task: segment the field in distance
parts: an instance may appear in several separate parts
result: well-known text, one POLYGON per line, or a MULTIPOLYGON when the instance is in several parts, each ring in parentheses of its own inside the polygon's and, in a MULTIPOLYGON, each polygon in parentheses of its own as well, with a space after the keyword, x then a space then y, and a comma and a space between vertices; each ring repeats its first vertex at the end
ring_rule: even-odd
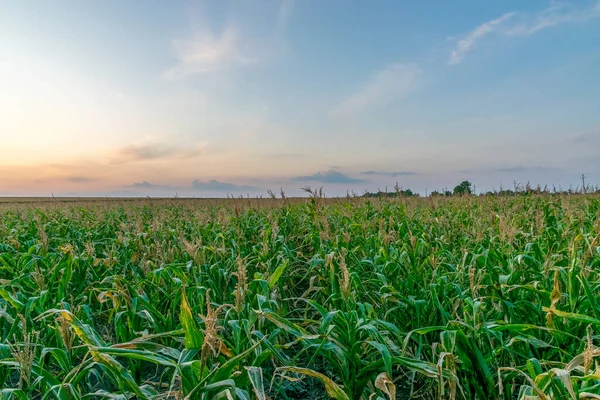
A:
POLYGON ((475 196, 430 198, 268 199, 212 199, 0 198, 0 392, 5 399, 81 399, 85 398, 144 399, 447 399, 563 399, 600 398, 600 371, 597 364, 600 322, 600 195, 571 195, 475 196))

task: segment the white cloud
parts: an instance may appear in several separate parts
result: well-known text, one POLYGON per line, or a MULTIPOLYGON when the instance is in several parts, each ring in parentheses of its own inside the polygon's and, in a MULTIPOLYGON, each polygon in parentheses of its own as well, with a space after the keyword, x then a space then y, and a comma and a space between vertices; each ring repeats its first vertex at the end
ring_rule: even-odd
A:
POLYGON ((487 22, 479 26, 462 38, 457 41, 456 46, 451 53, 448 63, 452 65, 460 63, 464 59, 465 55, 475 47, 476 42, 484 36, 495 33, 505 36, 529 36, 543 29, 563 24, 581 22, 600 17, 600 0, 590 7, 580 8, 577 7, 578 2, 554 2, 547 8, 538 12, 527 14, 513 12, 507 13, 493 20, 487 22))
POLYGON ((222 32, 220 36, 209 32, 194 35, 191 39, 177 39, 173 41, 173 48, 178 59, 178 63, 164 73, 164 77, 168 79, 174 79, 196 74, 217 70, 231 64, 241 64, 246 65, 255 63, 255 59, 243 53, 240 46, 238 33, 235 28, 229 27, 222 32))
POLYGON ((246 13, 236 19, 235 12, 229 16, 229 24, 222 32, 216 32, 204 27, 210 26, 210 22, 202 18, 194 22, 192 28, 194 33, 190 37, 174 39, 172 43, 173 51, 177 59, 176 64, 162 73, 165 79, 171 80, 209 72, 213 72, 236 66, 247 66, 265 62, 274 58, 285 50, 284 36, 292 16, 294 4, 294 0, 280 0, 277 6, 273 25, 274 30, 269 34, 260 33, 263 24, 262 15, 260 24, 243 24, 246 21, 254 19, 246 13), (199 31, 195 27, 202 27, 199 31))
POLYGON ((142 144, 129 145, 116 149, 114 158, 113 156, 110 162, 119 164, 124 163, 142 161, 173 160, 180 160, 197 158, 204 154, 206 150, 206 145, 186 146, 174 146, 162 143, 148 143, 142 144))
POLYGON ((410 64, 395 64, 377 73, 365 84, 363 88, 336 106, 331 112, 332 116, 339 117, 359 112, 370 107, 375 106, 384 105, 409 95, 416 87, 422 72, 418 66, 410 64))
POLYGON ((461 62, 466 54, 473 49, 478 39, 495 31, 505 22, 516 15, 515 11, 505 14, 500 17, 482 24, 469 33, 468 35, 458 41, 456 48, 452 52, 450 57, 449 64, 457 64, 461 62))
POLYGON ((600 17, 600 0, 593 8, 581 9, 572 6, 577 3, 555 3, 546 9, 536 14, 528 16, 524 16, 523 21, 507 30, 505 35, 512 36, 527 36, 535 33, 543 29, 562 24, 580 22, 595 18, 600 17))

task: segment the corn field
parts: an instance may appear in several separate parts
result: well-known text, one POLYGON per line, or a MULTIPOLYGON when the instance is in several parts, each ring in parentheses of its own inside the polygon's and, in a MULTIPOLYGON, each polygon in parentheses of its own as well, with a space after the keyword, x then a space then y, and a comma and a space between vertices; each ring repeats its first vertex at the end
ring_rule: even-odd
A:
POLYGON ((316 196, 307 199, 149 200, 124 201, 0 203, 0 385, 2 399, 333 399, 341 400, 450 399, 600 399, 600 295, 600 197, 596 195, 531 195, 506 198, 501 196, 441 198, 327 199, 316 196))

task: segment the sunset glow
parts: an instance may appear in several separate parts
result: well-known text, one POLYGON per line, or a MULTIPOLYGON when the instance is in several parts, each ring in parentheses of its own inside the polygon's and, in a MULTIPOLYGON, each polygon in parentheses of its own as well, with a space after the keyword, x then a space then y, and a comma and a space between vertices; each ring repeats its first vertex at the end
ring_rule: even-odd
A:
POLYGON ((518 181, 561 186, 577 185, 582 172, 590 177, 590 184, 600 184, 600 127, 598 66, 600 62, 600 3, 591 1, 557 3, 539 0, 481 3, 469 0, 431 4, 392 1, 378 2, 265 1, 261 2, 120 2, 2 1, 0 48, 0 195, 224 196, 228 194, 266 195, 267 189, 299 194, 303 186, 323 187, 332 196, 400 185, 420 192, 447 187, 467 178, 483 191, 518 181))

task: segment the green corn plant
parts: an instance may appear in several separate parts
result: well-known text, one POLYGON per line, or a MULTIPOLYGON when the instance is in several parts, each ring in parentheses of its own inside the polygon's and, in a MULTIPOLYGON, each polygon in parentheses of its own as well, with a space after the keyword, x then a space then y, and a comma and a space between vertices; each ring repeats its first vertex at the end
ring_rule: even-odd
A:
POLYGON ((310 190, 310 199, 145 200, 10 204, 0 201, 0 383, 3 398, 47 398, 70 399, 99 398, 240 398, 244 399, 347 398, 504 399, 599 398, 600 380, 597 367, 600 302, 600 199, 596 194, 568 195, 479 196, 424 199, 409 197, 326 199, 320 191, 310 190))

